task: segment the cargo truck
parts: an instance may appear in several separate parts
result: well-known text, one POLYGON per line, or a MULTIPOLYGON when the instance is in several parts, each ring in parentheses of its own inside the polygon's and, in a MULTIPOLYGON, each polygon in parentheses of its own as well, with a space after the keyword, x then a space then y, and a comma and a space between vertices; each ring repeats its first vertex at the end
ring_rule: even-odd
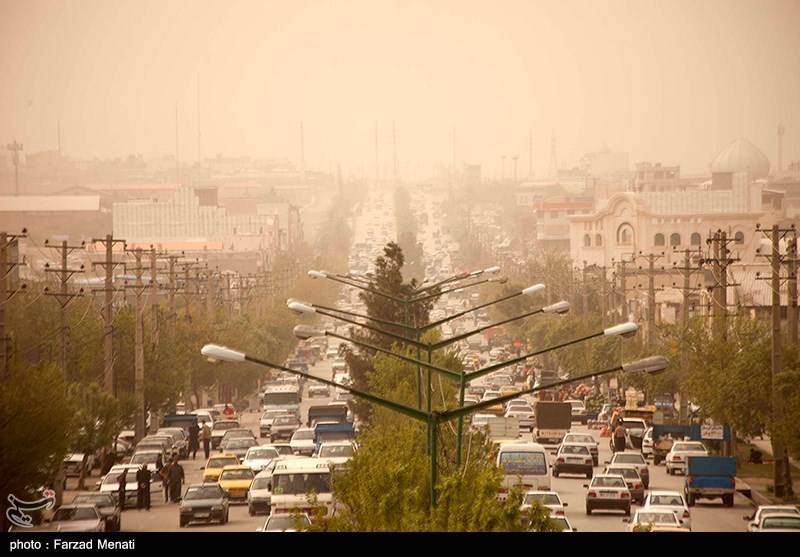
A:
POLYGON ((684 493, 688 506, 693 506, 698 499, 721 499, 725 507, 734 506, 736 459, 731 456, 693 456, 689 455, 687 459, 686 474, 684 482, 684 493))
POLYGON ((549 445, 554 444, 560 444, 564 436, 570 431, 572 420, 572 404, 565 402, 537 401, 534 407, 535 425, 533 432, 533 437, 536 443, 549 445))

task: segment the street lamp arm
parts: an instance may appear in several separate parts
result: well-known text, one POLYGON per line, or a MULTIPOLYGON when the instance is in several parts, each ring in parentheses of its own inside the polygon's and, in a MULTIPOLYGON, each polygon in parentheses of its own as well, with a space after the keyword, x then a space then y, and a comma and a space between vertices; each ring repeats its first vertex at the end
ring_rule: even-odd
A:
POLYGON ((485 331, 494 327, 503 325, 513 321, 534 315, 539 313, 543 313, 543 308, 538 309, 512 318, 480 327, 441 341, 434 344, 430 347, 434 350, 441 348, 460 341, 471 336, 485 331))
POLYGON ((417 298, 412 298, 408 303, 415 303, 424 301, 441 296, 441 295, 478 285, 490 282, 495 282, 503 284, 508 281, 506 277, 494 277, 485 279, 468 284, 456 286, 431 294, 417 298))
MULTIPOLYGON (((317 309, 316 313, 364 328, 389 337, 402 342, 423 348, 427 348, 427 345, 415 340, 408 338, 404 336, 389 332, 382 329, 341 316, 317 309)), ((392 326, 401 326, 391 323, 392 326)), ((411 327, 403 326, 404 328, 408 329, 411 327)))
POLYGON ((523 295, 535 292, 544 289, 544 285, 534 285, 523 290, 500 298, 462 311, 437 321, 428 324, 420 329, 421 332, 437 327, 447 322, 467 314, 504 301, 523 295))
POLYGON ((326 278, 356 288, 387 298, 399 303, 405 303, 406 300, 390 295, 375 289, 367 287, 361 284, 355 283, 351 280, 347 280, 340 278, 340 276, 328 272, 311 270, 307 274, 313 278, 326 278))
POLYGON ((469 278, 474 278, 483 274, 497 274, 501 270, 499 266, 494 266, 485 269, 471 272, 463 272, 430 285, 426 286, 421 286, 415 290, 414 294, 418 294, 435 288, 447 284, 457 281, 469 278))
POLYGON ((528 358, 571 345, 600 336, 626 336, 636 332, 638 329, 638 324, 631 322, 627 322, 592 334, 539 350, 514 358, 505 362, 501 362, 472 372, 465 375, 465 379, 467 382, 473 379, 487 375, 497 370, 507 366, 522 362, 528 358))
MULTIPOLYGON (((431 370, 447 376, 453 379, 460 379, 460 373, 459 373, 401 354, 392 351, 369 343, 361 342, 345 336, 325 331, 325 335, 342 340, 386 354, 431 370)), ((427 345, 419 343, 422 347, 427 348, 427 345)))
MULTIPOLYGON (((359 313, 347 311, 336 308, 327 307, 316 304, 311 304, 293 299, 289 299, 287 302, 287 306, 293 302, 297 302, 312 307, 317 310, 315 313, 332 317, 339 318, 335 316, 331 316, 318 310, 323 310, 365 319, 389 326, 402 328, 411 331, 417 330, 413 327, 384 320, 359 313)), ((411 342, 410 340, 404 339, 404 341, 411 342)))
POLYGON ((619 371, 629 372, 642 371, 648 373, 657 373, 664 370, 669 364, 668 359, 662 356, 654 356, 637 361, 621 364, 605 370, 585 374, 577 377, 562 380, 547 385, 537 386, 517 392, 472 404, 464 407, 445 411, 439 414, 439 421, 446 421, 465 416, 477 410, 500 404, 527 394, 532 394, 544 390, 548 390, 569 384, 619 371))
POLYGON ((429 423, 429 414, 403 404, 388 400, 360 390, 293 369, 269 362, 246 354, 213 344, 203 346, 201 352, 204 356, 215 357, 222 361, 249 361, 270 368, 287 372, 340 389, 374 403, 391 409, 405 415, 426 423, 429 423))

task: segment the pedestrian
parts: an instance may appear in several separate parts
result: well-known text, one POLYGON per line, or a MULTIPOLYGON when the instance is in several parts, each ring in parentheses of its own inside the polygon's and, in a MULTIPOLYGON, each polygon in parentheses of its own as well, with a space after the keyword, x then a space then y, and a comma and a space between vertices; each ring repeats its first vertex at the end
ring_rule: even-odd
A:
POLYGON ((166 462, 168 463, 164 464, 160 472, 160 474, 162 481, 162 486, 164 494, 164 499, 165 503, 170 503, 169 474, 169 470, 171 466, 171 462, 166 462))
POLYGON ((161 453, 159 453, 156 458, 155 467, 155 472, 160 478, 161 474, 161 470, 164 468, 163 458, 161 453))
POLYGON ((197 423, 193 423, 188 427, 189 435, 187 458, 191 453, 193 461, 196 457, 196 453, 199 448, 199 444, 198 437, 200 429, 197 423))
POLYGON ((127 472, 127 469, 123 469, 120 474, 117 478, 118 484, 118 501, 120 508, 120 512, 124 511, 125 506, 126 490, 126 486, 127 480, 126 476, 127 472))
POLYGON ((200 434, 200 438, 203 444, 203 448, 206 460, 209 458, 210 452, 211 430, 209 426, 203 420, 200 434))
POLYGON ((222 412, 224 416, 229 418, 231 417, 235 414, 235 410, 228 404, 226 403, 224 407, 222 412))
POLYGON ((136 472, 137 490, 137 509, 139 510, 144 509, 148 511, 150 510, 150 492, 151 474, 146 464, 142 464, 140 469, 136 472))
POLYGON ((103 464, 101 470, 101 476, 105 476, 109 472, 116 462, 116 455, 113 450, 109 450, 105 455, 103 460, 103 464))
POLYGON ((627 431, 621 419, 613 433, 614 445, 614 452, 621 452, 625 450, 626 446, 626 437, 627 431))
POLYGON ((176 503, 180 502, 181 498, 182 485, 185 478, 184 471, 181 465, 179 464, 177 456, 175 456, 169 468, 168 475, 169 484, 170 500, 172 503, 176 503))

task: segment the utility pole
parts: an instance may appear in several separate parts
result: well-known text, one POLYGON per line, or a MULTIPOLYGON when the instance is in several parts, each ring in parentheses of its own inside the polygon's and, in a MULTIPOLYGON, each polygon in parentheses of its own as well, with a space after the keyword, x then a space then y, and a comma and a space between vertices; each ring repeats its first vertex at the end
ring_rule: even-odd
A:
POLYGON ((104 389, 107 394, 115 395, 116 379, 114 372, 113 313, 113 294, 114 290, 113 279, 113 272, 115 267, 120 264, 124 266, 124 262, 115 262, 113 258, 113 247, 115 243, 126 242, 120 239, 114 239, 112 234, 107 234, 104 239, 92 239, 94 243, 101 242, 105 249, 105 260, 101 262, 93 262, 92 267, 99 266, 105 271, 104 288, 104 303, 102 309, 104 324, 104 389))
POLYGON ((142 298, 144 290, 142 279, 144 268, 142 264, 143 252, 141 248, 137 248, 131 251, 136 262, 133 270, 136 276, 134 288, 135 302, 135 352, 134 356, 135 374, 134 394, 135 398, 135 425, 134 440, 138 443, 146 433, 146 427, 144 409, 144 352, 143 307, 142 298))
POLYGON ((727 333, 727 289, 729 285, 727 275, 728 267, 740 258, 729 258, 728 243, 733 240, 727 240, 727 234, 723 231, 719 230, 706 242, 712 245, 711 261, 712 265, 712 274, 714 282, 712 286, 712 315, 714 335, 725 337, 727 333))
MULTIPOLYGON (((84 248, 84 242, 79 246, 69 246, 67 241, 62 241, 60 246, 55 249, 61 254, 61 265, 60 269, 50 269, 48 265, 44 272, 53 272, 59 275, 60 288, 58 293, 50 293, 45 288, 45 294, 55 296, 60 305, 61 309, 60 316, 61 320, 60 327, 60 364, 63 376, 67 377, 67 367, 68 353, 67 349, 68 339, 68 325, 66 309, 69 304, 77 297, 83 294, 82 287, 77 294, 69 292, 68 283, 69 279, 75 274, 84 272, 84 268, 82 264, 79 269, 71 269, 67 268, 68 256, 74 250, 84 248)), ((45 245, 48 245, 49 241, 45 241, 45 245)))
POLYGON ((798 278, 797 237, 795 233, 790 239, 787 248, 788 301, 787 314, 789 336, 788 337, 790 345, 797 345, 798 341, 798 278))
POLYGON ((168 278, 169 282, 168 293, 168 297, 169 315, 167 316, 168 328, 170 334, 174 334, 175 330, 176 314, 176 299, 175 295, 178 288, 175 265, 179 257, 179 256, 174 255, 167 256, 168 262, 168 278))
MULTIPOLYGON (((676 262, 673 268, 679 271, 683 279, 682 288, 681 290, 682 294, 681 315, 680 317, 681 329, 685 331, 689 321, 689 308, 691 291, 700 289, 700 284, 695 288, 691 288, 691 278, 693 274, 701 271, 701 268, 695 268, 692 264, 692 254, 702 255, 700 249, 693 251, 685 248, 684 253, 683 266, 679 267, 676 262)), ((678 393, 680 403, 679 412, 679 423, 684 423, 687 419, 687 405, 680 393, 678 393)), ((685 350, 681 350, 681 371, 685 374, 688 368, 689 353, 685 350)), ((674 282, 672 287, 676 286, 674 282)), ((676 253, 675 249, 672 253, 676 253)))
POLYGON ((215 301, 216 291, 216 275, 215 271, 209 269, 205 274, 206 278, 207 310, 207 317, 211 325, 216 322, 216 305, 215 301))
POLYGON ((9 378, 9 365, 10 359, 8 347, 8 334, 6 330, 6 305, 13 295, 21 289, 25 289, 25 284, 12 291, 9 285, 9 279, 15 269, 19 264, 16 260, 18 252, 16 248, 18 239, 27 237, 24 229, 21 235, 10 235, 5 232, 0 232, 0 385, 9 378))
POLYGON ((588 330, 589 322, 588 302, 589 298, 588 275, 587 263, 584 259, 583 263, 582 274, 583 289, 582 287, 582 313, 584 330, 588 330))
POLYGON ((8 150, 11 152, 12 161, 14 166, 15 172, 15 196, 19 196, 19 181, 18 177, 19 157, 19 152, 23 150, 23 144, 18 143, 15 138, 12 143, 7 145, 8 150))
MULTIPOLYGON (((640 252, 639 257, 647 260, 648 264, 647 270, 643 272, 648 276, 648 288, 647 293, 648 301, 646 318, 647 322, 647 329, 646 340, 649 347, 653 347, 655 343, 655 323, 656 319, 655 280, 656 275, 655 270, 655 261, 664 256, 664 253, 658 254, 649 253, 645 255, 640 252)), ((644 270, 639 265, 639 272, 644 270)), ((664 268, 662 265, 661 269, 663 272, 664 268)))
POLYGON ((159 315, 158 294, 158 284, 157 275, 158 271, 157 266, 157 254, 155 249, 152 245, 149 251, 150 251, 150 271, 151 287, 150 291, 151 295, 151 312, 152 316, 151 337, 151 343, 155 346, 159 345, 159 332, 158 319, 159 315))

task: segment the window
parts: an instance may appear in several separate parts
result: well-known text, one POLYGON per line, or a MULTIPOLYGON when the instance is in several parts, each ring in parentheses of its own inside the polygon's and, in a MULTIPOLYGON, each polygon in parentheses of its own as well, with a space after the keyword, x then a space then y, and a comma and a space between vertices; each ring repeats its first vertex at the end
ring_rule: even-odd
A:
POLYGON ((633 230, 630 224, 624 223, 620 225, 617 231, 617 244, 629 244, 633 243, 633 230))
POLYGON ((589 234, 585 234, 584 237, 584 247, 590 247, 591 245, 591 239, 589 234))
POLYGON ((603 245, 603 240, 601 235, 599 234, 597 234, 595 238, 595 245, 599 247, 603 245))
POLYGON ((701 241, 701 237, 699 233, 693 233, 691 236, 690 240, 690 244, 693 246, 697 246, 701 245, 702 239, 701 241))
POLYGON ((670 246, 677 246, 681 245, 681 238, 679 234, 675 233, 673 233, 670 237, 670 246))
POLYGON ((735 244, 740 245, 744 244, 744 236, 743 232, 739 231, 740 232, 736 232, 734 236, 735 244))
POLYGON ((654 245, 657 246, 664 246, 665 244, 665 238, 663 234, 659 233, 655 235, 654 240, 654 245))

